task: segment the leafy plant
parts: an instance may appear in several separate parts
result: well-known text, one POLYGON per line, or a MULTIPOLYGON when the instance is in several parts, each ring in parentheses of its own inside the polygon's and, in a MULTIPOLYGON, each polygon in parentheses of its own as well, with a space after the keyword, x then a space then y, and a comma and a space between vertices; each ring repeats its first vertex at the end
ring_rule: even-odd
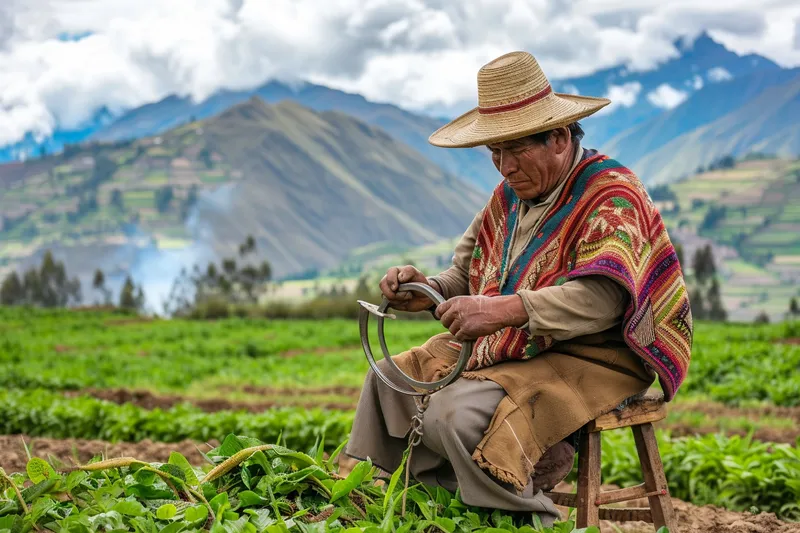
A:
POLYGON ((205 530, 215 533, 261 533, 335 531, 395 531, 491 532, 496 531, 527 533, 599 533, 599 528, 574 529, 574 522, 558 522, 552 527, 542 527, 532 514, 513 516, 468 506, 443 489, 414 484, 405 489, 395 484, 383 487, 376 483, 377 470, 370 462, 360 462, 345 478, 331 468, 332 461, 314 449, 307 454, 247 437, 229 434, 220 446, 207 454, 209 465, 203 468, 191 467, 181 454, 173 453, 166 464, 146 463, 133 458, 108 459, 60 470, 37 458, 31 458, 27 474, 1 475, 8 487, 0 496, 0 531, 29 531, 33 529, 65 532, 132 531, 138 533, 176 533, 205 530), (405 513, 400 509, 401 501, 406 503, 405 513), (408 495, 405 501, 399 497, 404 491, 408 495))

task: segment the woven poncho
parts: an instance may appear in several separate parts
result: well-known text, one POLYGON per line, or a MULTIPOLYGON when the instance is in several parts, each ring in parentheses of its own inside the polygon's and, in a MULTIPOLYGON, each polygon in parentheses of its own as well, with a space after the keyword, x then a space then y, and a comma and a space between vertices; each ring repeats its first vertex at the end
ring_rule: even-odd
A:
MULTIPOLYGON (((563 190, 524 252, 511 264, 507 264, 512 233, 518 217, 520 200, 507 184, 503 183, 496 188, 485 210, 470 266, 470 293, 474 295, 511 295, 522 289, 536 290, 588 275, 601 275, 613 279, 631 294, 622 325, 624 338, 629 347, 654 369, 658 376, 667 400, 671 400, 685 377, 689 365, 692 340, 692 317, 685 284, 676 253, 660 216, 639 179, 631 171, 607 156, 598 154, 585 158, 572 172, 563 190)), ((502 361, 532 358, 555 343, 550 336, 533 336, 519 328, 508 327, 477 340, 467 370, 476 370, 502 361)))

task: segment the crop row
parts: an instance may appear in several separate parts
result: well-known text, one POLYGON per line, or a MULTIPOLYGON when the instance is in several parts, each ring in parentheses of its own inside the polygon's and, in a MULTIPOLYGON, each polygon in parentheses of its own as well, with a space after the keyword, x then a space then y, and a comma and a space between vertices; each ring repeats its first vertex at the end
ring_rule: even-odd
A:
POLYGON ((331 460, 317 453, 306 454, 245 437, 228 435, 218 447, 207 454, 210 464, 200 468, 189 464, 183 455, 173 453, 166 464, 146 463, 128 458, 91 463, 70 472, 60 471, 40 458, 33 458, 27 463, 26 473, 7 475, 0 469, 0 487, 8 487, 0 496, 0 531, 134 531, 138 533, 176 533, 207 530, 213 533, 364 532, 386 532, 407 533, 411 531, 535 533, 599 533, 599 528, 575 529, 573 522, 559 522, 545 529, 531 513, 508 514, 468 506, 446 490, 413 483, 407 488, 400 481, 402 470, 397 470, 383 487, 376 483, 378 471, 367 461, 360 463, 345 477, 337 475, 331 460))
MULTIPOLYGON (((13 308, 0 308, 0 387, 57 390, 91 388, 146 388, 157 393, 179 393, 189 397, 230 396, 248 386, 272 388, 305 388, 339 386, 359 387, 368 368, 360 348, 357 323, 344 320, 306 321, 279 321, 232 319, 210 322, 153 320, 143 321, 134 317, 104 313, 55 310, 28 310, 29 314, 13 308)), ((678 397, 699 396, 733 405, 764 402, 787 406, 800 405, 800 345, 779 341, 786 337, 800 337, 799 324, 738 327, 734 325, 718 325, 699 322, 696 327, 692 364, 678 397)), ((386 326, 391 351, 398 352, 425 341, 431 335, 444 330, 437 322, 399 321, 386 326)))
MULTIPOLYGON (((229 433, 252 435, 266 442, 283 442, 294 449, 310 449, 322 434, 329 448, 347 438, 354 413, 286 408, 255 414, 240 412, 204 413, 190 406, 180 406, 166 411, 141 409, 130 405, 118 405, 91 398, 67 399, 46 391, 39 391, 29 394, 18 391, 0 391, 0 411, 6 415, 0 422, 0 432, 59 438, 73 437, 133 441, 148 439, 169 442, 190 439, 205 441, 229 433)), ((800 449, 788 445, 754 442, 746 438, 709 435, 703 437, 671 439, 661 430, 659 434, 662 457, 673 496, 701 505, 707 503, 743 510, 754 507, 775 512, 782 516, 800 518, 800 449)), ((604 435, 603 482, 625 485, 641 482, 641 472, 630 432, 616 431, 604 435)))

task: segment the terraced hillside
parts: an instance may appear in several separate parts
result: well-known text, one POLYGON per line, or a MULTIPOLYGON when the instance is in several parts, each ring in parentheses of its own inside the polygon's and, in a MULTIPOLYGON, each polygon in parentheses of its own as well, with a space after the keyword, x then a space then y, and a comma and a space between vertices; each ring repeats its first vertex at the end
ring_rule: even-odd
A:
POLYGON ((271 107, 256 97, 206 121, 193 121, 159 136, 112 144, 98 144, 66 150, 63 155, 0 166, 0 273, 21 261, 38 261, 37 254, 50 247, 63 258, 69 272, 84 275, 97 269, 126 271, 146 253, 151 261, 168 252, 190 250, 192 257, 211 256, 228 253, 250 233, 255 236, 259 252, 271 262, 275 276, 317 267, 332 267, 353 249, 388 240, 403 245, 420 245, 462 233, 482 201, 482 194, 381 130, 338 112, 318 113, 288 101, 271 107))
POLYGON ((762 309, 775 318, 787 311, 789 298, 798 294, 800 275, 800 160, 770 159, 739 160, 734 167, 701 172, 668 187, 674 194, 674 199, 660 199, 659 204, 672 236, 684 245, 686 258, 690 261, 697 246, 711 242, 723 277, 723 299, 733 318, 751 319, 762 309))

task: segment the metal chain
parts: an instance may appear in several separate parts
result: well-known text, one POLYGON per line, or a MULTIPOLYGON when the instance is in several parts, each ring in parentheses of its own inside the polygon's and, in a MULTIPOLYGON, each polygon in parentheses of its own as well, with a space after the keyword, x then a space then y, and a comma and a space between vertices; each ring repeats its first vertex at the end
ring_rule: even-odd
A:
POLYGON ((430 399, 432 391, 420 397, 414 397, 417 411, 416 415, 412 417, 410 429, 408 449, 408 454, 405 467, 405 483, 402 501, 402 507, 401 516, 405 518, 406 508, 406 503, 409 481, 413 449, 422 442, 424 415, 429 405, 430 399))

